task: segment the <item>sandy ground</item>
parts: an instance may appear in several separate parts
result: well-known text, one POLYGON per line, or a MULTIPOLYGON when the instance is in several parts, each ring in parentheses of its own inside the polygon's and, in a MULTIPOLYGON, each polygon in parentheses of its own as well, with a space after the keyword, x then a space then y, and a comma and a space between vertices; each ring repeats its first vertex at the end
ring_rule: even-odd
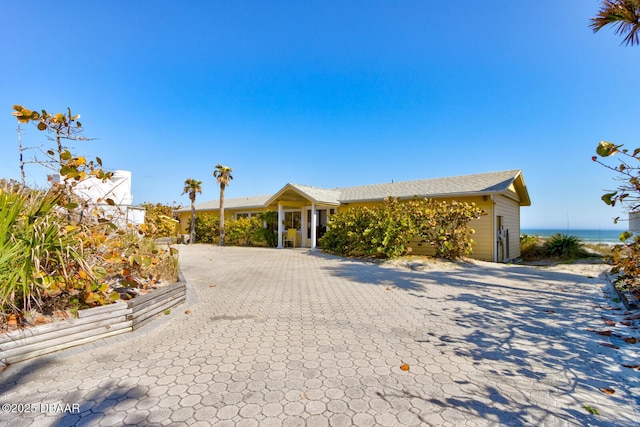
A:
MULTIPOLYGON (((425 257, 411 256, 395 260, 385 261, 381 263, 381 267, 398 267, 405 268, 416 271, 440 271, 454 269, 460 269, 474 265, 496 268, 505 268, 514 264, 498 264, 489 262, 470 259, 466 259, 462 261, 452 261, 425 257)), ((529 267, 534 268, 540 271, 559 272, 568 272, 583 275, 589 277, 600 277, 607 274, 611 267, 604 263, 587 260, 585 261, 580 261, 570 264, 550 264, 546 262, 538 264, 520 264, 524 267, 529 267)))

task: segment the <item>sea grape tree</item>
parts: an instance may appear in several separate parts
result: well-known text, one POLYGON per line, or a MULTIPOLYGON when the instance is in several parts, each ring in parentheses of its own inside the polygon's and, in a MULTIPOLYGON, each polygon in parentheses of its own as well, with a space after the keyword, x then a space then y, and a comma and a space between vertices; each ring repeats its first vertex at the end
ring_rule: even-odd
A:
MULTIPOLYGON (((82 135, 82 125, 79 119, 81 115, 73 115, 69 107, 66 114, 60 113, 50 114, 44 109, 39 112, 25 108, 20 105, 13 105, 13 114, 19 122, 24 124, 33 123, 39 131, 46 132, 49 140, 55 143, 54 147, 42 149, 45 159, 35 159, 34 163, 40 164, 59 173, 63 185, 59 186, 59 191, 65 195, 60 201, 70 212, 78 207, 80 201, 73 194, 73 189, 80 182, 92 177, 102 181, 108 180, 114 173, 103 170, 102 165, 102 160, 98 157, 94 160, 88 161, 86 157, 72 154, 70 147, 66 145, 65 141, 86 141, 91 140, 82 135)), ((104 202, 112 206, 116 203, 106 195, 104 202)))
MULTIPOLYGON (((628 212, 640 212, 640 147, 632 151, 607 141, 601 141, 596 148, 596 155, 592 157, 593 161, 616 173, 616 179, 619 183, 617 188, 604 194, 601 198, 603 202, 612 207, 617 205, 621 206, 628 212), (615 155, 615 162, 605 162, 604 158, 613 158, 615 155)), ((640 284, 638 280, 640 276, 640 234, 635 234, 629 231, 625 231, 620 236, 621 243, 612 247, 612 255, 610 260, 613 264, 612 272, 619 274, 617 285, 622 288, 628 289, 640 295, 640 284)), ((614 219, 614 223, 618 223, 619 217, 614 219)))
POLYGON ((356 256, 361 255, 393 258, 406 254, 410 249, 410 242, 416 238, 433 247, 436 256, 449 259, 457 259, 470 254, 473 246, 472 235, 474 231, 469 225, 470 221, 486 214, 482 209, 473 204, 455 201, 441 201, 430 199, 419 199, 403 202, 393 198, 388 198, 383 205, 372 207, 355 207, 331 216, 328 232, 320 239, 323 249, 342 255, 356 256))
MULTIPOLYGON (((640 148, 630 151, 621 145, 616 145, 610 142, 605 141, 601 141, 596 148, 596 156, 591 157, 593 161, 600 164, 606 168, 613 171, 617 174, 616 180, 620 183, 616 189, 605 194, 601 198, 603 202, 610 206, 622 205, 627 211, 636 211, 640 209, 640 148), (616 162, 612 164, 606 163, 601 159, 611 157, 617 155, 616 162)), ((613 222, 617 222, 620 218, 616 218, 613 222)))
POLYGON ((40 164, 60 173, 61 177, 75 181, 79 181, 91 176, 101 179, 109 179, 111 174, 102 170, 102 160, 98 157, 93 161, 87 161, 86 157, 73 155, 64 141, 87 141, 91 139, 82 135, 82 125, 79 119, 81 115, 73 115, 69 107, 66 114, 60 113, 50 114, 44 109, 39 112, 27 109, 20 105, 13 105, 13 114, 21 124, 34 123, 38 130, 47 132, 48 139, 55 143, 55 147, 44 150, 45 160, 35 160, 40 164))

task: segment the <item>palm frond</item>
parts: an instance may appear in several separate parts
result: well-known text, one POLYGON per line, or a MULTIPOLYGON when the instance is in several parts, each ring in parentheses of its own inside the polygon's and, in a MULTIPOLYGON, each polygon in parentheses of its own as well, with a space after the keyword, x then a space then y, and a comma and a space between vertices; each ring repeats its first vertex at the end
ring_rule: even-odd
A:
POLYGON ((616 35, 626 35, 621 44, 631 46, 640 44, 640 0, 604 0, 602 5, 597 15, 591 19, 590 27, 595 33, 607 26, 611 25, 614 29, 616 35))

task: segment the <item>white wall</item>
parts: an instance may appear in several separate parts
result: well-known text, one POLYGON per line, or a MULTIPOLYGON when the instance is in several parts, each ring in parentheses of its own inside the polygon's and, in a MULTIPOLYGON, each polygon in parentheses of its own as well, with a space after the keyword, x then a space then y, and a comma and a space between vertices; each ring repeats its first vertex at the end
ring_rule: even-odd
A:
POLYGON ((116 170, 113 174, 112 178, 104 182, 96 178, 92 177, 78 183, 74 188, 74 192, 85 199, 98 203, 104 203, 104 199, 111 198, 117 205, 131 206, 133 202, 133 197, 131 191, 131 171, 116 170))
MULTIPOLYGON (((78 182, 74 188, 74 193, 80 197, 94 204, 102 211, 104 216, 120 227, 124 227, 128 224, 140 225, 144 223, 145 215, 145 209, 140 207, 132 207, 133 197, 131 190, 131 181, 132 175, 130 171, 118 170, 114 171, 111 179, 104 182, 94 177, 78 182), (115 206, 108 205, 104 200, 111 199, 115 202, 115 206)), ((60 179, 59 175, 55 175, 51 177, 52 183, 59 183, 60 179)))

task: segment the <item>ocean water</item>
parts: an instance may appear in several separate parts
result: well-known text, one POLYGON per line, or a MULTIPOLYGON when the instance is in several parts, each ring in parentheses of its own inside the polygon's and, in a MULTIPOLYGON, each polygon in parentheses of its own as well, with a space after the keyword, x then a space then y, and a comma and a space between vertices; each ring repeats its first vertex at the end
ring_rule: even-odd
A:
POLYGON ((624 230, 617 229, 616 230, 576 229, 521 229, 521 234, 525 234, 543 237, 548 237, 558 233, 577 237, 585 243, 605 243, 609 244, 616 243, 620 243, 619 236, 624 230))

